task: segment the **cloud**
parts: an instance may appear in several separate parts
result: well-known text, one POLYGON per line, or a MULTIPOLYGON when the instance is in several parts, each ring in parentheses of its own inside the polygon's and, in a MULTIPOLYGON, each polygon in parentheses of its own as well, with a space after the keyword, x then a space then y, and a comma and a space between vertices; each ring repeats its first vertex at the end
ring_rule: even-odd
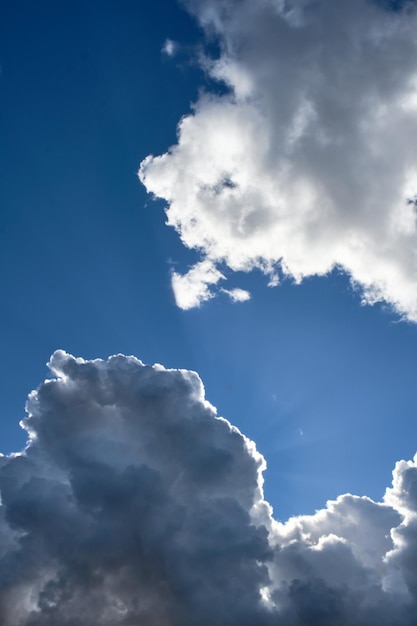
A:
POLYGON ((256 623, 260 605, 258 588, 268 582, 265 560, 270 556, 266 530, 259 521, 266 506, 262 503, 261 476, 264 460, 251 443, 225 420, 216 418, 214 409, 204 398, 203 384, 194 372, 145 366, 133 357, 115 356, 106 361, 82 361, 59 351, 51 359, 50 366, 56 378, 46 382, 30 395, 25 423, 31 441, 24 455, 2 457, 0 475, 2 506, 0 581, 1 626, 129 624, 208 624, 227 619, 226 623, 256 623))
POLYGON ((395 7, 376 0, 293 0, 289 2, 273 0, 188 0, 187 5, 209 37, 219 40, 219 57, 202 59, 202 64, 211 77, 227 85, 227 94, 202 93, 191 113, 179 122, 177 143, 164 155, 147 157, 141 164, 139 175, 147 190, 167 202, 167 223, 177 230, 185 246, 198 250, 202 258, 217 266, 220 262, 235 271, 263 270, 274 286, 282 276, 301 281, 308 276, 325 275, 336 267, 343 268, 362 291, 364 302, 386 301, 405 318, 417 322, 417 264, 416 227, 417 169, 417 9, 414 2, 396 3, 395 7))
POLYGON ((228 295, 232 301, 233 302, 244 302, 250 300, 251 296, 250 292, 247 291, 240 288, 236 288, 231 290, 223 289, 222 291, 228 295))
POLYGON ((199 306, 201 302, 211 299, 214 295, 208 285, 215 285, 224 278, 221 272, 217 269, 213 263, 208 260, 204 260, 196 264, 184 275, 174 272, 172 274, 172 286, 176 303, 181 309, 186 310, 199 306))
POLYGON ((162 52, 168 56, 171 57, 175 56, 177 52, 177 46, 176 42, 168 38, 164 43, 163 47, 162 48, 162 52))
POLYGON ((214 407, 205 400, 203 386, 196 372, 166 369, 162 365, 146 366, 136 358, 119 355, 103 360, 85 361, 58 350, 49 361, 53 376, 30 394, 24 426, 30 439, 24 453, 0 456, 0 619, 2 626, 89 626, 104 625, 185 626, 217 624, 221 626, 370 626, 414 626, 417 594, 417 567, 415 557, 417 538, 417 463, 401 461, 394 470, 393 483, 382 503, 346 494, 313 515, 293 518, 284 523, 276 521, 262 491, 265 461, 254 445, 225 419, 217 417, 214 407))

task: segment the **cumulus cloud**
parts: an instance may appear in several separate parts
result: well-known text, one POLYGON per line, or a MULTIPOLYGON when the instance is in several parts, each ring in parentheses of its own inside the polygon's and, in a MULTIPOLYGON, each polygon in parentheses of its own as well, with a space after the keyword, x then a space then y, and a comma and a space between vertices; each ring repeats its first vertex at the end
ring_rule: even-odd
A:
MULTIPOLYGON (((185 246, 196 249, 211 265, 226 264, 231 270, 249 271, 256 267, 268 275, 271 284, 277 284, 282 275, 300 281, 307 276, 326 274, 336 267, 343 268, 362 291, 365 302, 389 302, 400 315, 417 322, 417 271, 416 220, 417 172, 417 9, 414 1, 392 4, 376 0, 259 0, 188 0, 187 5, 211 40, 217 38, 220 51, 216 58, 205 57, 201 62, 210 76, 228 87, 226 94, 203 93, 190 114, 182 119, 178 128, 178 143, 161 156, 150 156, 141 163, 139 176, 149 192, 167 201, 167 223, 177 230, 185 246)), ((195 304, 207 298, 201 285, 202 299, 196 295, 195 304)))
POLYGON ((417 461, 401 462, 395 467, 393 483, 381 504, 363 496, 343 495, 313 515, 277 522, 263 496, 264 459, 252 443, 225 419, 217 417, 215 409, 204 397, 204 388, 196 372, 166 369, 162 365, 146 366, 136 358, 119 355, 103 360, 85 361, 58 350, 49 361, 53 376, 30 394, 23 426, 30 437, 24 453, 0 456, 0 621, 3 626, 89 626, 104 625, 185 626, 204 625, 235 626, 370 626, 413 626, 415 622, 417 575, 415 552, 417 541, 417 461))

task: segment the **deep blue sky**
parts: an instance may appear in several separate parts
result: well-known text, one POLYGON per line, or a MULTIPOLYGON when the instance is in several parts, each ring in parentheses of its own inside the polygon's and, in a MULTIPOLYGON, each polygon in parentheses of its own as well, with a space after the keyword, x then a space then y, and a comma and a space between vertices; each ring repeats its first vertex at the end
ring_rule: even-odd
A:
POLYGON ((233 423, 254 440, 267 459, 266 493, 279 518, 320 508, 326 500, 346 491, 380 498, 389 481, 394 461, 414 455, 417 442, 416 412, 417 330, 382 307, 363 307, 346 277, 335 272, 327 279, 311 279, 298 286, 287 283, 273 290, 266 287, 266 279, 257 273, 230 278, 239 286, 251 289, 253 300, 237 305, 220 297, 192 311, 178 310, 170 288, 170 267, 184 269, 196 258, 182 247, 176 234, 164 225, 163 205, 148 198, 136 175, 139 164, 148 153, 159 154, 175 141, 177 122, 189 109, 205 79, 192 59, 201 34, 189 16, 172 0, 43 2, 4 2, 0 9, 0 244, 1 302, 0 306, 1 394, 0 449, 5 452, 21 448, 25 440, 17 422, 23 417, 26 394, 48 374, 44 364, 55 349, 61 348, 84 358, 104 357, 119 352, 135 355, 147 362, 198 370, 206 387, 207 398, 233 423), (167 36, 183 45, 181 55, 171 59, 160 52, 167 36))

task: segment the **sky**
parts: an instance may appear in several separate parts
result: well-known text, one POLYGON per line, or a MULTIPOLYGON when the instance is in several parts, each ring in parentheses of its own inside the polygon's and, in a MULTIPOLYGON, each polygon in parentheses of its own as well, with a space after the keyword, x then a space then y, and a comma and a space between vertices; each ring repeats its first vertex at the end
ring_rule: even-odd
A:
POLYGON ((70 625, 83 614, 83 624, 210 624, 363 625, 372 623, 411 626, 417 591, 413 554, 417 513, 415 489, 417 333, 416 201, 417 195, 417 10, 414 3, 373 0, 175 0, 40 2, 17 1, 0 6, 0 344, 1 348, 0 491, 0 612, 5 626, 70 625))

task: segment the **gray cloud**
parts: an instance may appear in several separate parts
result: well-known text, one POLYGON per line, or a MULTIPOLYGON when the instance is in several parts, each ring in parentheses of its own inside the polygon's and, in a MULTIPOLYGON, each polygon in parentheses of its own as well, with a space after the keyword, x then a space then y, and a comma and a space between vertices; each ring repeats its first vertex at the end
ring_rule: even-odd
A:
POLYGON ((417 537, 417 463, 401 461, 395 468, 393 484, 382 503, 346 494, 313 515, 293 518, 284 523, 275 520, 262 492, 264 461, 254 444, 223 418, 218 418, 214 408, 205 400, 203 385, 195 372, 146 366, 134 357, 116 356, 107 360, 83 361, 58 350, 49 363, 54 376, 29 395, 28 416, 23 425, 30 437, 24 453, 0 457, 0 621, 2 626, 145 625, 294 626, 364 626, 369 624, 411 626, 415 623, 417 568, 415 561, 417 537))
POLYGON ((185 3, 211 39, 215 38, 221 48, 218 58, 205 58, 201 62, 210 76, 228 86, 227 95, 202 94, 192 113, 181 120, 178 130, 178 143, 162 156, 150 156, 142 162, 139 174, 148 191, 167 201, 168 223, 177 230, 185 246, 199 250, 202 260, 182 278, 175 273, 173 287, 179 307, 189 308, 219 292, 214 281, 224 277, 214 271, 219 264, 235 271, 260 268, 274 285, 285 275, 299 281, 310 275, 324 275, 336 267, 342 267, 362 290, 364 301, 372 303, 383 299, 409 320, 417 321, 417 265, 415 199, 417 195, 417 66, 417 11, 415 2, 387 3, 368 0, 290 0, 189 0, 185 3), (212 268, 206 282, 199 271, 199 281, 193 301, 187 298, 187 286, 203 263, 212 268))
POLYGON ((147 367, 132 357, 115 356, 107 361, 83 362, 58 351, 50 362, 57 379, 46 382, 29 397, 28 408, 30 414, 24 424, 31 440, 23 456, 2 457, 1 480, 4 545, 0 568, 4 626, 58 624, 162 624, 229 623, 254 623, 259 606, 259 587, 269 579, 265 566, 270 553, 266 529, 251 518, 251 510, 261 497, 259 481, 263 460, 240 433, 227 422, 216 418, 214 409, 204 399, 202 383, 193 371, 168 371, 160 366, 147 367))

